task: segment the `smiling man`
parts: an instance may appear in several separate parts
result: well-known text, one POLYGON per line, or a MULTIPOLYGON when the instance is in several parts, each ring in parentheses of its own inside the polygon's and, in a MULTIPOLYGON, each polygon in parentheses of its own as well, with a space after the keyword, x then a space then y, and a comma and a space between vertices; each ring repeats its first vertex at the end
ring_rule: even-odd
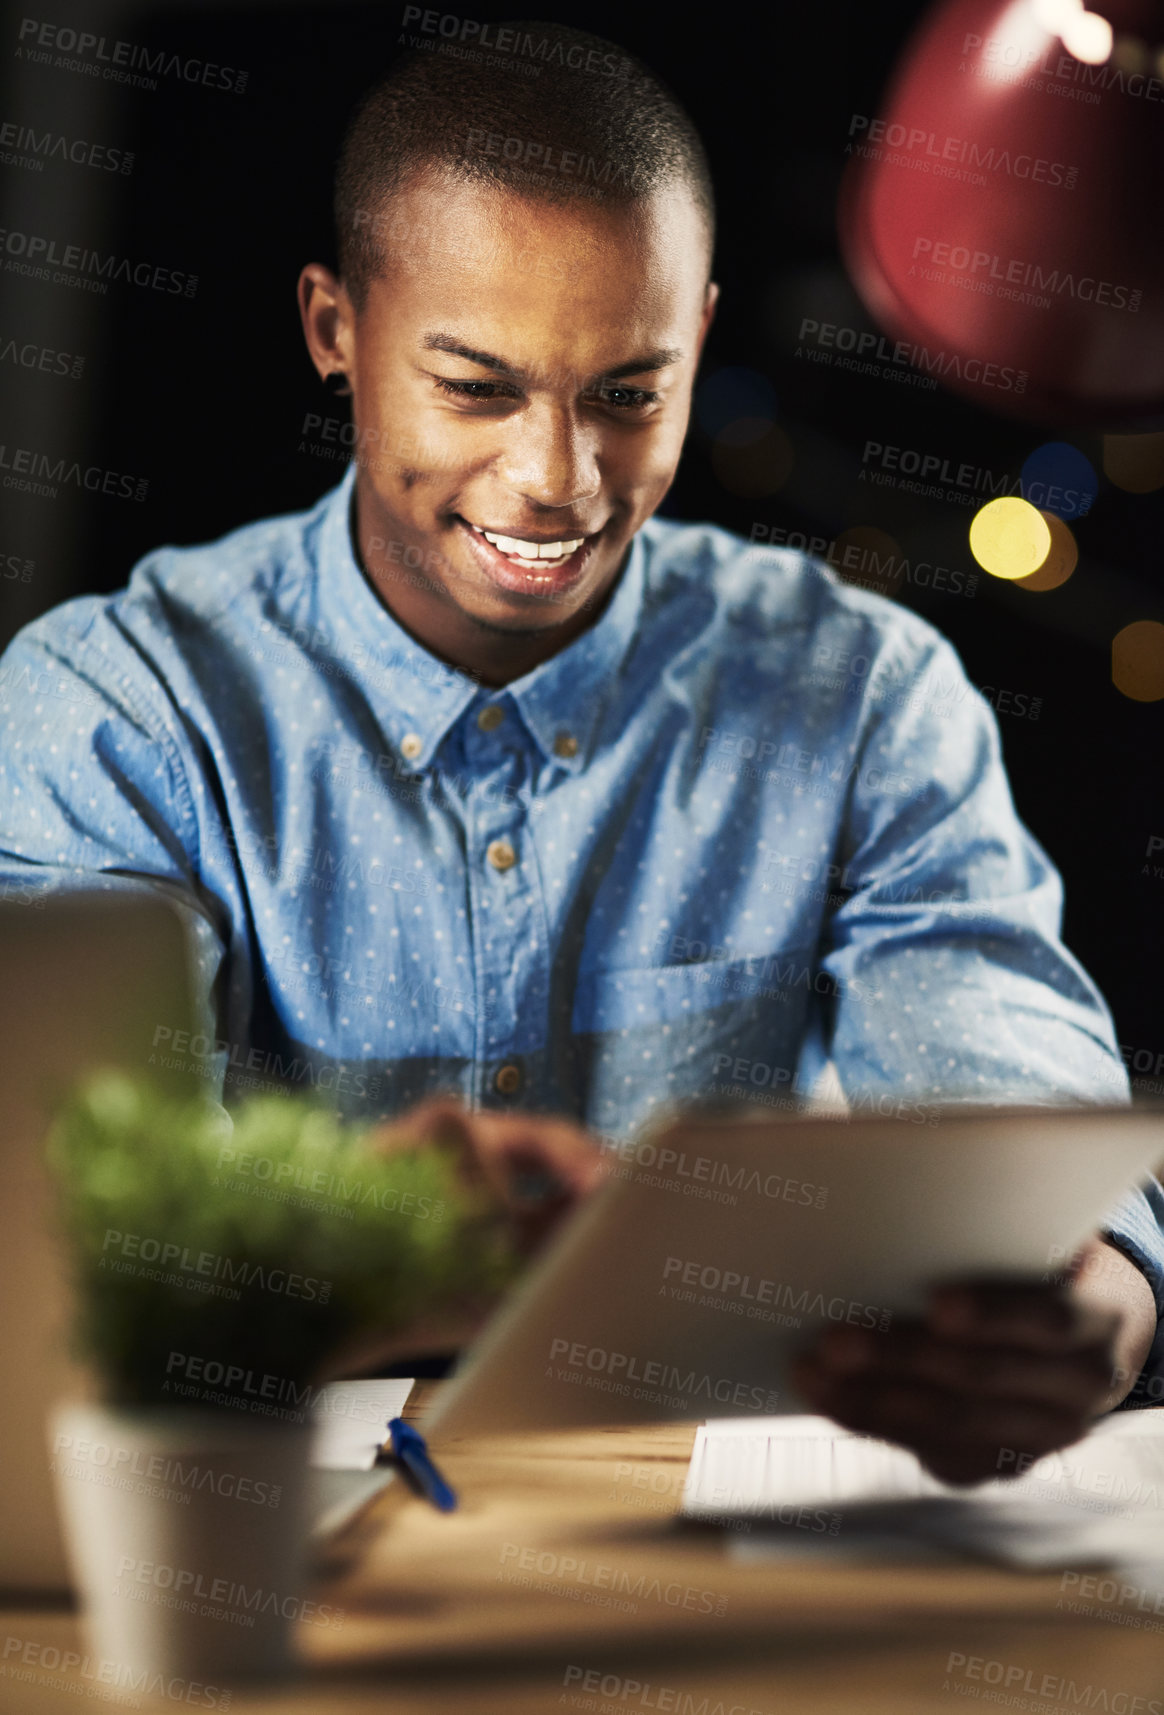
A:
POLYGON ((685 433, 694 371, 714 301, 707 225, 690 195, 657 196, 623 209, 598 203, 537 207, 499 187, 463 182, 432 169, 420 171, 392 200, 410 240, 380 274, 346 286, 319 264, 304 269, 299 286, 304 328, 317 368, 342 371, 350 381, 361 449, 356 481, 356 530, 363 566, 401 623, 430 650, 490 684, 508 684, 560 650, 591 623, 614 584, 634 535, 656 509, 672 480, 685 433), (551 279, 520 267, 531 239, 561 266, 551 279), (431 575, 412 584, 395 570, 411 554, 431 575), (392 449, 404 445, 413 455, 398 463, 392 449))
POLYGON ((492 685, 508 684, 562 649, 593 622, 615 583, 635 534, 656 510, 672 481, 686 431, 694 373, 718 293, 710 278, 713 232, 712 194, 701 146, 681 112, 618 59, 621 75, 564 69, 551 88, 510 73, 520 108, 507 110, 494 67, 466 79, 446 60, 422 57, 370 95, 348 134, 337 176, 336 215, 340 276, 317 264, 303 269, 298 290, 305 335, 319 374, 340 373, 351 388, 359 448, 355 525, 362 565, 396 617, 427 649, 492 685), (395 568, 411 556, 432 576, 409 582, 395 568))
MULTIPOLYGON (((601 1176, 595 1131, 620 1148, 664 1105, 800 1093, 828 1057, 851 1106, 924 1124, 935 1101, 1124 1100, 1127 1086, 1102 997, 1061 942, 1058 875, 1014 815, 992 714, 932 627, 794 551, 757 551, 724 530, 655 517, 678 466, 701 351, 714 309, 712 190, 699 138, 668 90, 607 42, 531 23, 485 64, 415 53, 370 92, 347 134, 336 180, 337 270, 311 263, 298 281, 304 335, 318 374, 351 395, 356 456, 343 481, 309 512, 248 525, 217 543, 150 554, 118 595, 68 602, 24 630, 0 664, 0 880, 10 887, 162 887, 192 923, 211 1024, 191 1041, 159 1024, 158 1050, 214 1073, 228 1098, 279 1080, 330 1092, 345 1111, 449 1124, 532 1240, 601 1176), (527 1208, 512 1186, 515 1167, 548 1171, 556 1193, 527 1208)), ((909 1443, 944 1475, 989 1474, 1003 1446, 1035 1454, 1070 1442, 1100 1409, 1152 1401, 1160 1378, 1164 1264, 1160 1190, 1154 1181, 1115 1210, 1076 1286, 939 1294, 929 1318, 864 1343, 857 1330, 834 1330, 803 1362, 804 1394, 847 1424, 909 1443)))

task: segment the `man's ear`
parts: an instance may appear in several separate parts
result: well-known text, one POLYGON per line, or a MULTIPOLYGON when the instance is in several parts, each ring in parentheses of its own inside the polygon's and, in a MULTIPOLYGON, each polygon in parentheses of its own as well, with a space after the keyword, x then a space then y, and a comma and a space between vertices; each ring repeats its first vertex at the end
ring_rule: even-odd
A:
POLYGON ((339 279, 323 264, 311 263, 302 268, 297 287, 297 298, 304 335, 311 359, 322 380, 337 372, 350 376, 354 358, 354 312, 347 290, 339 279))
POLYGON ((696 362, 698 366, 706 338, 714 317, 720 294, 720 287, 713 281, 708 282, 697 341, 696 362))

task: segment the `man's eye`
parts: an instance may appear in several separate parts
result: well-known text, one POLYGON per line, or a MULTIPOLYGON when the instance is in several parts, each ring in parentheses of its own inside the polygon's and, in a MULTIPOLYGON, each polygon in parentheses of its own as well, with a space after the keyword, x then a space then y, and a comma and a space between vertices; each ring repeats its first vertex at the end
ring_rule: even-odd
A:
POLYGON ((490 401, 499 398, 517 397, 513 391, 502 388, 498 383, 490 381, 456 381, 434 376, 438 388, 451 395, 472 400, 490 401))
POLYGON ((659 396, 657 391, 611 385, 598 390, 595 396, 604 404, 620 410, 633 410, 643 408, 658 402, 659 396))
MULTIPOLYGON (((516 389, 494 381, 480 380, 455 380, 433 375, 437 388, 450 396, 477 402, 490 402, 515 399, 521 396, 516 389)), ((655 404, 661 396, 655 391, 644 389, 612 385, 596 389, 592 396, 598 403, 620 411, 630 412, 644 409, 655 404)))

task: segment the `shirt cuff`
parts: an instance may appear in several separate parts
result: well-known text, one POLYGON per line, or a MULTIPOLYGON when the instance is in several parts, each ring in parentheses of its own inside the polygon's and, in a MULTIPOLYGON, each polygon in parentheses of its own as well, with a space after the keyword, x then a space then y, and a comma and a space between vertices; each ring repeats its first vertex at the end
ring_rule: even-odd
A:
POLYGON ((1160 1406, 1164 1401, 1164 1190, 1153 1176, 1125 1195, 1110 1213, 1102 1229, 1103 1236, 1139 1268, 1152 1290, 1157 1309, 1157 1328, 1153 1342, 1134 1386, 1115 1410, 1160 1406))

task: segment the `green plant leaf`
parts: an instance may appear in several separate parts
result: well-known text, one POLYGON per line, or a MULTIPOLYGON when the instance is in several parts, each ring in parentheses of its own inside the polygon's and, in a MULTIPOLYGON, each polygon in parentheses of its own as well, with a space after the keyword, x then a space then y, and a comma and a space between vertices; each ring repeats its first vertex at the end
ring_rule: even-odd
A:
MULTIPOLYGON (((112 1400, 123 1405, 176 1404, 175 1378, 188 1374, 192 1357, 214 1375, 273 1376, 294 1391, 318 1376, 330 1353, 359 1333, 398 1333, 420 1317, 497 1295, 521 1266, 498 1214, 459 1175, 454 1155, 437 1141, 384 1154, 369 1147, 370 1127, 350 1129, 315 1099, 286 1094, 256 1096, 230 1113, 205 1098, 177 1102, 121 1072, 102 1072, 80 1085, 57 1116, 47 1143, 76 1276, 79 1347, 94 1363, 112 1400)), ((231 1403, 201 1388, 195 1402, 203 1407, 231 1403)))

